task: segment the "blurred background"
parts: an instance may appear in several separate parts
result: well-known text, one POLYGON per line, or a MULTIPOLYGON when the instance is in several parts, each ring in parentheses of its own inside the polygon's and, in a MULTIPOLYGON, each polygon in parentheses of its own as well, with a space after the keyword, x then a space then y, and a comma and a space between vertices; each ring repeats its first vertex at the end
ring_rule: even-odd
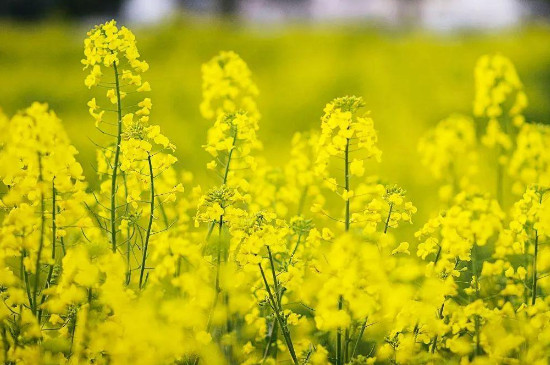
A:
POLYGON ((383 152, 383 162, 371 170, 408 190, 413 201, 421 208, 431 205, 424 197, 435 194, 436 184, 419 164, 416 147, 419 137, 438 121, 455 112, 471 115, 474 91, 473 70, 476 61, 482 54, 500 52, 513 60, 525 85, 530 104, 526 114, 529 120, 548 123, 550 108, 550 1, 488 0, 125 0, 0 0, 0 107, 10 115, 37 100, 49 103, 62 119, 74 144, 81 152, 80 157, 92 186, 96 181, 93 168, 96 132, 85 103, 96 94, 86 88, 80 60, 87 30, 95 24, 114 18, 131 27, 137 37, 141 55, 151 66, 144 78, 152 84, 153 118, 176 144, 180 167, 197 173, 199 181, 213 183, 216 178, 205 173, 206 153, 201 149, 209 124, 201 118, 198 108, 201 97, 200 65, 222 50, 235 50, 249 65, 260 90, 259 105, 262 115, 260 136, 265 144, 264 154, 272 164, 281 165, 287 161, 291 135, 295 132, 317 128, 324 105, 335 97, 350 94, 363 95, 374 119, 383 152))

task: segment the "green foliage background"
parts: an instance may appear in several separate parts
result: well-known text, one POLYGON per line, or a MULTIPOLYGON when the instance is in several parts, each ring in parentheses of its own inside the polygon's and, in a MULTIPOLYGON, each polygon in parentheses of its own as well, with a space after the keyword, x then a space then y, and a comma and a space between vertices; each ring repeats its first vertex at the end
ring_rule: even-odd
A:
MULTIPOLYGON (((235 50, 247 62, 260 89, 259 106, 263 116, 259 135, 265 145, 264 154, 272 164, 282 164, 287 160, 291 136, 294 132, 318 127, 324 105, 335 97, 350 94, 363 96, 374 119, 383 153, 383 164, 370 166, 370 171, 404 187, 419 210, 416 221, 421 223, 435 203, 436 185, 419 163, 416 148, 418 138, 431 126, 453 112, 470 114, 474 91, 473 68, 478 57, 486 53, 501 52, 514 62, 525 85, 530 102, 526 115, 529 121, 548 122, 550 109, 550 27, 539 25, 495 33, 428 34, 420 31, 394 30, 382 31, 360 26, 241 26, 220 22, 180 19, 163 26, 151 28, 132 27, 142 56, 151 66, 144 78, 152 83, 153 118, 178 147, 179 167, 196 172, 199 181, 208 181, 204 166, 208 157, 201 147, 205 140, 208 123, 201 118, 198 107, 201 97, 201 64, 222 50, 235 50)), ((91 140, 101 142, 101 135, 96 132, 86 104, 93 94, 82 83, 85 75, 80 65, 86 29, 83 25, 51 23, 28 25, 3 23, 0 27, 0 106, 10 115, 36 100, 48 102, 62 119, 74 144, 81 152, 80 158, 91 184, 95 183, 94 169, 95 147, 91 140)))

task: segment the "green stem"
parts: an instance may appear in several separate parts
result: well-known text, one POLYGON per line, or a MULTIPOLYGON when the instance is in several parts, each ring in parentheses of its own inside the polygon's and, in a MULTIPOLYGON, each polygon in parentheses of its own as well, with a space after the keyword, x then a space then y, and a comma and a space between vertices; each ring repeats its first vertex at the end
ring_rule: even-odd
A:
POLYGON ((146 264, 147 254, 150 236, 151 236, 152 225, 154 216, 155 202, 155 196, 154 179, 153 168, 151 158, 151 156, 148 152, 148 161, 150 177, 150 188, 151 192, 150 203, 150 212, 148 225, 144 244, 142 262, 140 270, 139 288, 142 289, 143 284, 143 280, 146 264))
POLYGON ((207 241, 209 241, 214 228, 216 224, 215 220, 213 220, 210 225, 207 233, 206 240, 207 241))
POLYGON ((119 76, 116 61, 113 62, 113 66, 115 77, 115 86, 117 101, 117 114, 118 120, 117 124, 118 128, 113 168, 111 183, 111 236, 112 252, 115 253, 117 249, 116 236, 117 236, 116 223, 116 200, 117 178, 120 150, 120 146, 122 135, 122 112, 120 91, 119 76))
POLYGON ((276 334, 278 330, 278 321, 275 319, 272 324, 270 333, 269 334, 264 353, 262 360, 262 365, 264 364, 268 357, 273 343, 275 338, 276 338, 276 334))
MULTIPOLYGON (((437 333, 433 338, 432 342, 431 351, 432 355, 435 352, 438 338, 438 337, 437 333)), ((436 265, 440 258, 442 249, 442 246, 440 245, 436 254, 436 256, 434 260, 434 266, 436 265)), ((439 317, 439 319, 442 319, 443 317, 442 312, 443 314, 444 303, 443 303, 438 313, 439 317)))
POLYGON ((344 336, 344 340, 343 359, 345 364, 347 364, 349 360, 349 345, 350 341, 351 341, 349 328, 346 328, 345 331, 344 336))
POLYGON ((231 150, 229 152, 227 162, 225 168, 223 179, 223 185, 226 185, 228 177, 228 174, 230 170, 230 164, 232 157, 232 155, 236 145, 238 131, 237 128, 235 128, 233 137, 232 146, 231 150))
POLYGON ((299 246, 301 242, 302 233, 299 233, 298 236, 296 244, 293 250, 289 259, 289 261, 287 267, 291 265, 292 264, 292 260, 296 253, 299 246))
MULTIPOLYGON (((230 310, 229 295, 226 291, 226 293, 224 293, 224 303, 226 311, 226 326, 225 330, 227 334, 231 333, 233 328, 231 315, 230 310)), ((224 346, 224 350, 226 358, 230 364, 234 363, 232 355, 232 345, 230 344, 226 344, 228 345, 224 346)))
MULTIPOLYGON (((56 234, 57 230, 56 219, 56 214, 57 210, 56 203, 56 199, 57 193, 55 187, 55 175, 52 180, 52 252, 51 256, 52 260, 52 264, 49 267, 48 275, 46 281, 45 285, 45 289, 49 288, 51 284, 51 281, 55 264, 56 252, 56 234)), ((38 315, 38 322, 40 323, 42 312, 42 310, 39 310, 38 315)), ((41 305, 46 301, 46 295, 42 295, 41 301, 41 305)))
POLYGON ((436 255, 436 256, 434 260, 434 267, 437 264, 441 255, 442 247, 440 244, 437 252, 436 255))
MULTIPOLYGON (((471 262, 472 268, 471 268, 474 279, 475 291, 475 295, 476 301, 479 297, 479 285, 477 271, 477 252, 476 248, 477 244, 476 245, 475 241, 472 247, 471 262)), ((481 355, 480 336, 480 317, 478 314, 474 314, 474 320, 475 342, 476 340, 475 347, 475 356, 481 355)))
POLYGON ((165 227, 167 230, 169 227, 169 222, 167 214, 163 204, 161 200, 159 200, 158 203, 159 208, 162 216, 165 227))
POLYGON ((39 177, 38 175, 39 186, 41 190, 41 223, 39 243, 36 260, 35 267, 35 278, 33 291, 32 310, 33 314, 36 315, 38 307, 37 302, 38 289, 40 278, 40 260, 44 244, 45 222, 45 208, 44 195, 42 191, 42 184, 43 179, 42 170, 42 158, 39 152, 38 157, 39 177))
MULTIPOLYGON (((433 354, 435 352, 438 338, 438 335, 436 334, 433 339, 432 341, 431 352, 433 354)), ((443 302, 438 312, 438 317, 439 319, 443 319, 443 313, 445 302, 443 302)))
POLYGON ((532 284, 532 289, 531 304, 534 305, 536 301, 537 291, 537 265, 539 236, 537 230, 535 230, 534 251, 533 263, 532 284))
POLYGON ((436 347, 437 345, 438 335, 436 334, 433 339, 432 342, 431 349, 430 351, 432 354, 435 353, 436 347))
MULTIPOLYGON (((260 269, 261 275, 267 292, 275 315, 283 334, 285 341, 294 364, 297 365, 299 364, 289 332, 285 322, 281 315, 282 308, 278 307, 278 303, 275 299, 268 283, 263 269, 260 262, 258 265, 260 269)), ((277 278, 274 278, 276 283, 277 278)))
MULTIPOLYGON (((127 264, 126 281, 126 285, 129 285, 131 281, 131 272, 132 274, 130 259, 131 257, 132 243, 130 231, 130 224, 126 231, 127 247, 126 258, 127 264)), ((128 189, 126 175, 123 171, 122 176, 124 189, 125 201, 128 201, 128 189)), ((128 216, 129 212, 129 205, 127 202, 125 210, 125 215, 128 216)))
MULTIPOLYGON (((269 350, 273 342, 276 339, 278 330, 276 318, 273 321, 272 327, 264 353, 264 358, 263 356, 262 364, 266 359, 269 354, 269 350)), ((293 250, 288 262, 285 267, 288 271, 288 267, 292 264, 292 260, 301 242, 302 233, 299 233, 296 244, 293 250)), ((281 302, 284 292, 282 289, 278 295, 278 301, 281 302)), ((271 254, 269 246, 268 248, 270 254, 271 254)), ((275 351, 276 353, 276 346, 275 351)))
POLYGON ((270 246, 266 246, 268 252, 268 256, 270 261, 270 265, 274 283, 275 295, 275 296, 277 300, 278 307, 282 309, 282 306, 281 301, 279 296, 280 292, 279 285, 274 266, 274 262, 272 254, 270 248, 270 246))
MULTIPOLYGON (((346 141, 344 160, 345 164, 344 169, 345 185, 346 193, 349 193, 350 189, 349 168, 349 146, 350 142, 349 137, 346 141)), ((349 231, 350 223, 350 201, 348 196, 346 200, 345 209, 345 232, 349 231)))
POLYGON ((69 352, 71 356, 74 343, 74 339, 76 330, 77 320, 77 311, 74 311, 71 315, 71 317, 68 330, 69 329, 71 341, 70 342, 70 347, 69 352))
MULTIPOLYGON (((350 139, 346 138, 346 144, 344 154, 344 174, 345 188, 347 194, 350 190, 349 167, 349 149, 350 139)), ((336 359, 337 365, 343 365, 342 342, 342 329, 337 327, 336 346, 336 359)), ((348 232, 350 227, 350 200, 348 196, 345 202, 345 231, 348 232)), ((340 294, 338 301, 338 309, 342 311, 343 305, 343 298, 340 294)))
MULTIPOLYGON (((219 295, 221 291, 220 284, 220 276, 221 254, 221 240, 223 224, 223 215, 221 215, 218 223, 219 225, 219 237, 216 268, 215 287, 216 290, 215 293, 214 301, 210 310, 210 315, 207 324, 207 332, 209 332, 212 324, 211 317, 217 306, 219 301, 219 295)), ((235 146, 236 146, 238 130, 235 128, 233 136, 232 147, 228 154, 227 160, 224 171, 222 185, 227 185, 228 176, 230 169, 230 165, 235 146)), ((211 235, 216 225, 215 219, 210 225, 207 234, 206 240, 209 241, 211 235)), ((198 356, 192 364, 197 365, 201 359, 198 356)))
POLYGON ((66 252, 66 250, 64 242, 64 238, 62 237, 60 237, 60 243, 62 251, 63 256, 65 256, 66 252))
POLYGON ((25 268, 24 264, 24 260, 27 256, 27 253, 25 249, 23 249, 21 255, 21 275, 24 280, 25 284, 26 291, 29 302, 29 306, 33 309, 33 304, 30 286, 30 283, 29 276, 26 269, 25 268))
POLYGON ((390 203, 388 215, 386 220, 384 230, 384 234, 386 234, 388 230, 393 207, 393 203, 390 203))
MULTIPOLYGON (((342 365, 343 363, 342 348, 342 339, 341 328, 339 327, 337 328, 336 349, 336 365, 342 365)), ((343 299, 342 295, 340 295, 338 301, 338 310, 342 310, 343 306, 343 299)))
POLYGON ((353 359, 355 357, 358 347, 363 335, 367 325, 368 317, 367 317, 363 323, 361 327, 360 331, 357 338, 353 349, 351 358, 353 359))
POLYGON ((219 220, 218 231, 218 238, 217 253, 216 272, 215 283, 216 293, 220 293, 221 292, 220 281, 220 272, 221 262, 222 240, 222 236, 223 230, 222 232, 223 224, 223 215, 221 215, 219 220))
POLYGON ((8 364, 12 363, 8 360, 9 356, 9 353, 10 345, 7 338, 7 332, 5 326, 4 324, 0 325, 2 341, 3 342, 4 362, 4 364, 8 364))
MULTIPOLYGON (((220 286, 220 280, 219 273, 220 275, 221 255, 221 242, 223 223, 223 213, 219 220, 219 237, 217 257, 216 276, 215 287, 216 285, 216 292, 218 293, 221 291, 220 286)), ((229 152, 225 168, 222 185, 226 185, 230 169, 230 165, 237 138, 237 130, 236 127, 233 136, 232 148, 229 152)), ((214 221, 208 231, 207 241, 215 225, 214 221)))

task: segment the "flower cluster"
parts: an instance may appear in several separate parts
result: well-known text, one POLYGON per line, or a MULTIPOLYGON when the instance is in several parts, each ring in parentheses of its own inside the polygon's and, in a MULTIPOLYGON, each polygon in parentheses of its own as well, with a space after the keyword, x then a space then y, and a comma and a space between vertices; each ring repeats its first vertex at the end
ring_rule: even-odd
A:
POLYGON ((516 143, 517 145, 510 159, 508 168, 510 176, 515 179, 513 189, 515 194, 521 195, 530 184, 537 184, 546 186, 550 186, 550 127, 542 124, 526 123, 520 130, 517 136, 516 143))
POLYGON ((245 62, 235 53, 230 51, 226 51, 213 58, 202 66, 203 83, 202 87, 203 99, 200 108, 203 117, 207 119, 217 119, 221 114, 238 112, 240 110, 247 110, 251 118, 255 119, 259 119, 259 113, 256 105, 255 98, 258 94, 258 89, 251 78, 251 73, 245 62))
POLYGON ((441 189, 440 194, 444 200, 448 200, 453 193, 458 193, 459 189, 467 189, 469 183, 469 179, 476 171, 478 157, 476 151, 476 143, 477 145, 475 126, 473 120, 466 116, 455 114, 439 122, 436 127, 427 132, 419 141, 418 148, 422 164, 427 167, 435 178, 446 183, 441 189))
MULTIPOLYGON (((122 59, 122 55, 126 59, 131 70, 123 70, 120 75, 124 81, 139 88, 148 89, 149 87, 147 82, 143 82, 139 74, 148 70, 149 66, 146 62, 139 59, 140 55, 136 47, 136 41, 133 33, 125 27, 118 28, 115 21, 113 20, 104 24, 97 26, 88 33, 84 43, 85 48, 84 53, 86 57, 82 62, 86 69, 90 68, 90 74, 86 77, 85 82, 86 86, 90 88, 97 85, 101 82, 103 74, 101 67, 117 69, 122 59)), ((114 98, 115 90, 111 89, 106 93, 112 98, 114 98)))
POLYGON ((363 176, 364 172, 363 163, 365 159, 374 158, 379 161, 381 156, 381 152, 377 147, 377 134, 374 128, 373 120, 369 117, 369 113, 361 112, 365 105, 363 98, 352 96, 338 98, 327 104, 324 110, 324 114, 321 120, 321 133, 318 143, 318 149, 319 151, 316 163, 316 172, 321 175, 325 174, 331 157, 349 155, 352 151, 357 153, 358 158, 353 159, 348 161, 351 175, 358 176, 363 176))
POLYGON ((507 58, 499 54, 494 55, 485 55, 479 59, 475 69, 475 75, 476 89, 474 104, 474 115, 479 117, 498 118, 503 116, 516 117, 515 124, 521 124, 521 114, 527 105, 527 98, 523 89, 523 85, 512 62, 507 58))
POLYGON ((238 179, 238 175, 242 175, 249 169, 253 170, 257 167, 252 152, 262 147, 256 136, 256 132, 259 128, 258 121, 249 117, 247 112, 243 111, 233 113, 220 114, 213 126, 208 130, 207 143, 203 148, 214 158, 207 165, 207 169, 217 170, 222 179, 225 184, 229 183, 235 186, 242 186, 243 182, 238 179))

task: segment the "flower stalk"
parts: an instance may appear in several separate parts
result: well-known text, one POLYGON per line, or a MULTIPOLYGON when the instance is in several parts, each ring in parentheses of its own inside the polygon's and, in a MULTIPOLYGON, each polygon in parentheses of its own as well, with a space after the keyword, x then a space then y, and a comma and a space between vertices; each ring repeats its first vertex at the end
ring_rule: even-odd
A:
MULTIPOLYGON (((111 184, 110 209, 111 237, 112 251, 114 254, 117 250, 117 232, 116 223, 117 219, 116 214, 117 177, 119 165, 120 151, 120 147, 122 135, 122 112, 120 88, 119 74, 116 61, 114 61, 113 66, 115 81, 115 88, 117 104, 117 131, 115 151, 114 162, 112 168, 111 184)), ((140 287, 141 285, 141 278, 140 280, 140 287)))
POLYGON ((141 263, 139 283, 139 288, 142 289, 144 284, 143 280, 146 266, 146 262, 149 242, 151 235, 153 221, 154 217, 155 201, 155 194, 154 175, 153 171, 152 158, 149 152, 147 159, 148 163, 150 178, 150 211, 148 223, 143 250, 142 263, 141 263))

